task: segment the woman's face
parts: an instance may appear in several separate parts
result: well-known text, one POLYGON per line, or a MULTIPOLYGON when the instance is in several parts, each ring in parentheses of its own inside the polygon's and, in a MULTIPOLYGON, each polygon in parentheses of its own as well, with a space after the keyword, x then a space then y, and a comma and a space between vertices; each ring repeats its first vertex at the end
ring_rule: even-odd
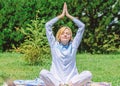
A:
POLYGON ((60 42, 65 45, 69 42, 71 38, 71 34, 69 29, 65 29, 61 35, 60 36, 60 42))

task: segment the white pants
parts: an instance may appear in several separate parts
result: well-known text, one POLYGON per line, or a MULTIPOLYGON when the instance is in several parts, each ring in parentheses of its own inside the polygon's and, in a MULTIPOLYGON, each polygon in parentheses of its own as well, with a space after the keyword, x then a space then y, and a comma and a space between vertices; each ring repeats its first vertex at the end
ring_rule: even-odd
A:
MULTIPOLYGON (((89 71, 84 71, 82 72, 78 75, 75 76, 69 81, 73 83, 73 86, 82 86, 86 83, 91 80, 92 76, 91 72, 89 71)), ((40 77, 44 82, 46 86, 58 86, 62 83, 56 79, 52 73, 44 69, 44 71, 43 69, 40 73, 40 77)))

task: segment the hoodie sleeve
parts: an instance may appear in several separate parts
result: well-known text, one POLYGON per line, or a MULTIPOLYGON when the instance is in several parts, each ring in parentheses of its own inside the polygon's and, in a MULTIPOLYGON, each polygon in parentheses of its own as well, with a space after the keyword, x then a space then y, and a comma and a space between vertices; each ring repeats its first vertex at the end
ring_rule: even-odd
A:
POLYGON ((45 24, 46 31, 46 35, 49 43, 50 45, 51 48, 55 42, 55 36, 53 34, 52 27, 59 19, 56 17, 52 19, 45 24))
POLYGON ((72 45, 74 48, 78 48, 82 39, 84 31, 85 25, 84 23, 83 23, 79 20, 75 18, 73 18, 73 22, 78 26, 78 29, 72 43, 72 45))

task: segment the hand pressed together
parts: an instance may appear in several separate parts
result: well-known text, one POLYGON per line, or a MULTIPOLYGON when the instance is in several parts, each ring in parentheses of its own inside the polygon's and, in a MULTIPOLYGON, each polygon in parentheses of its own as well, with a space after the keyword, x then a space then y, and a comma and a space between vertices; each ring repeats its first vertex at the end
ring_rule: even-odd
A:
POLYGON ((61 14, 57 17, 60 19, 64 17, 65 16, 69 17, 67 18, 73 19, 73 15, 72 17, 68 12, 67 5, 65 1, 63 8, 62 14, 61 14))

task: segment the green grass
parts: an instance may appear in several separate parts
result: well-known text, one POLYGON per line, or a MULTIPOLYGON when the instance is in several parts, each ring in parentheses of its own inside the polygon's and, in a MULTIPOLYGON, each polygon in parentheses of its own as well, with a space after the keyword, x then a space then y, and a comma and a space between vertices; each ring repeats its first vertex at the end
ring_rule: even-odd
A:
POLYGON ((81 54, 77 55, 77 65, 79 72, 86 70, 88 70, 92 72, 93 76, 93 77, 92 81, 99 82, 103 82, 101 81, 105 82, 104 81, 112 83, 112 86, 120 86, 120 54, 116 55, 98 55, 84 54, 81 54))
MULTIPOLYGON (((92 81, 99 82, 104 82, 102 81, 111 82, 112 84, 112 86, 120 86, 120 54, 115 55, 99 55, 83 54, 78 54, 77 57, 77 63, 78 71, 81 72, 85 70, 88 70, 92 72, 93 76, 92 81)), ((37 65, 31 66, 25 63, 22 59, 22 54, 14 53, 0 53, 0 86, 3 83, 6 78, 11 78, 13 80, 28 80, 34 79, 38 77, 39 77, 39 73, 43 68, 48 69, 50 68, 51 61, 50 60, 46 60, 46 63, 43 65, 37 65)))

